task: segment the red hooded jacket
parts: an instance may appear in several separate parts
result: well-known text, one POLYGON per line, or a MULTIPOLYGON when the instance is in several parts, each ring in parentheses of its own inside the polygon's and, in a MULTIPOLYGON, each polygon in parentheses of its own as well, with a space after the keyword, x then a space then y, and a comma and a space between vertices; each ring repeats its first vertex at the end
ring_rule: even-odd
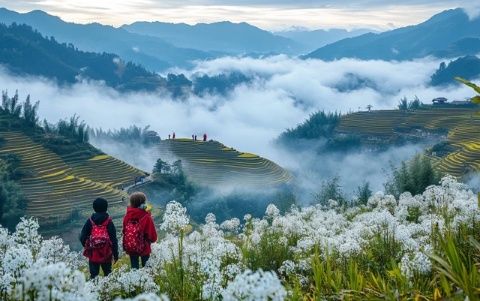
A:
POLYGON ((146 246, 144 252, 139 256, 145 256, 150 255, 151 251, 151 246, 150 248, 150 244, 157 241, 157 235, 154 223, 151 214, 143 209, 139 208, 127 207, 126 215, 123 220, 123 232, 128 222, 133 219, 141 221, 140 227, 144 233, 144 237, 146 242, 146 246), (144 218, 142 217, 147 216, 144 218))

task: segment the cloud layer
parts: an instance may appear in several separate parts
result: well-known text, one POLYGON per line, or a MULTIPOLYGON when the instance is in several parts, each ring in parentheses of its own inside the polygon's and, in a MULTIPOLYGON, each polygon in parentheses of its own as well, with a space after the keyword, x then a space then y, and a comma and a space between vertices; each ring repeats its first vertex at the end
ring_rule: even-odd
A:
POLYGON ((264 59, 240 58, 226 58, 199 63, 192 71, 179 70, 190 76, 194 74, 205 74, 212 75, 231 72, 241 72, 254 78, 252 84, 238 86, 226 96, 210 95, 202 97, 192 96, 183 101, 174 100, 169 97, 152 94, 121 94, 98 83, 83 82, 70 87, 59 87, 53 83, 39 78, 23 78, 11 76, 4 72, 0 72, 1 89, 7 89, 12 92, 18 89, 22 98, 31 93, 32 99, 41 101, 40 114, 51 122, 77 114, 91 126, 112 129, 133 125, 144 126, 149 125, 163 137, 174 131, 180 136, 189 137, 194 133, 201 134, 205 132, 211 137, 240 150, 256 153, 277 160, 271 149, 271 142, 283 131, 303 121, 312 113, 319 110, 348 112, 362 110, 370 103, 374 109, 394 108, 403 96, 412 98, 416 95, 426 104, 435 97, 444 96, 452 100, 471 96, 471 91, 464 87, 431 88, 427 85, 430 76, 440 63, 429 59, 407 62, 361 61, 348 59, 332 62, 293 59, 283 56, 277 56, 264 59), (341 92, 338 87, 348 87, 341 92))

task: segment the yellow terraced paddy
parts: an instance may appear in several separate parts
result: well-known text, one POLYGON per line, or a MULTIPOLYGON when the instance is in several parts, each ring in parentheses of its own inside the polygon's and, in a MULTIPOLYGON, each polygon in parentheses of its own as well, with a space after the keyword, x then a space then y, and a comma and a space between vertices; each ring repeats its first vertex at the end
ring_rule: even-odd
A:
POLYGON ((447 132, 447 141, 457 150, 441 158, 435 158, 435 163, 439 170, 458 176, 472 170, 480 171, 480 117, 475 114, 479 109, 475 107, 450 107, 430 107, 429 109, 412 111, 407 112, 396 110, 392 110, 365 112, 359 112, 343 116, 337 129, 339 133, 355 134, 365 137, 376 137, 382 139, 392 139, 399 136, 405 135, 405 130, 411 131, 417 128, 426 130, 447 132))
POLYGON ((159 143, 159 157, 167 157, 173 155, 183 161, 184 168, 189 176, 194 182, 205 185, 216 185, 226 183, 237 183, 243 185, 248 185, 265 187, 269 187, 284 184, 290 181, 291 177, 288 172, 273 162, 253 154, 239 152, 218 142, 212 141, 207 142, 197 141, 195 142, 190 139, 178 139, 174 140, 166 140, 159 143))
POLYGON ((145 175, 145 173, 123 162, 105 154, 100 154, 86 158, 81 151, 62 157, 34 141, 30 137, 19 131, 0 131, 0 137, 5 141, 0 148, 0 154, 15 154, 21 158, 20 167, 29 171, 32 175, 21 180, 20 184, 28 200, 27 214, 35 216, 39 219, 41 223, 46 224, 55 216, 55 221, 68 218, 77 210, 90 209, 92 200, 97 197, 106 197, 112 206, 123 204, 126 193, 118 187, 131 185, 136 177, 145 175))

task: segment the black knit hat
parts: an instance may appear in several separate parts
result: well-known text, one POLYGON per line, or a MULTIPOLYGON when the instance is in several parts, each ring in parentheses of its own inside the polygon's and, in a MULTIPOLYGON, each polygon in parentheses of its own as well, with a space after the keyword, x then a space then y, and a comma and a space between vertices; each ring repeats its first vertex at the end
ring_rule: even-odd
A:
POLYGON ((95 212, 106 212, 108 208, 108 203, 106 199, 102 198, 98 198, 94 200, 93 204, 93 208, 95 212))

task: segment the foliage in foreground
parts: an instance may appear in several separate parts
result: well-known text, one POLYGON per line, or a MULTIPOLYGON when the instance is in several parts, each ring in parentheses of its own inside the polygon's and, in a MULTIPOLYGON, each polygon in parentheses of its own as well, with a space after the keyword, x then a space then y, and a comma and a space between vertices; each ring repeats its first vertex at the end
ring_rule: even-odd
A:
POLYGON ((57 238, 43 239, 37 233, 38 225, 33 219, 24 219, 13 234, 8 234, 6 230, 0 227, 0 293, 4 299, 45 300, 113 300, 117 298, 134 298, 129 300, 318 300, 439 300, 443 298, 454 300, 477 300, 480 296, 480 279, 478 272, 480 249, 480 213, 476 196, 462 184, 451 177, 444 177, 439 186, 430 186, 421 194, 414 196, 407 192, 401 194, 399 198, 379 192, 370 197, 365 205, 348 208, 331 203, 331 208, 319 205, 303 208, 293 208, 283 216, 274 205, 268 206, 264 217, 260 219, 245 216, 243 225, 237 218, 218 224, 213 214, 206 215, 205 224, 192 228, 186 209, 174 201, 167 205, 160 228, 165 235, 159 242, 152 245, 153 252, 147 267, 139 270, 130 270, 122 264, 116 266, 112 275, 92 281, 84 281, 85 263, 57 238))
POLYGON ((475 96, 471 98, 471 102, 475 104, 480 104, 480 86, 479 86, 460 77, 456 77, 455 79, 460 82, 469 87, 473 89, 478 95, 475 96))

